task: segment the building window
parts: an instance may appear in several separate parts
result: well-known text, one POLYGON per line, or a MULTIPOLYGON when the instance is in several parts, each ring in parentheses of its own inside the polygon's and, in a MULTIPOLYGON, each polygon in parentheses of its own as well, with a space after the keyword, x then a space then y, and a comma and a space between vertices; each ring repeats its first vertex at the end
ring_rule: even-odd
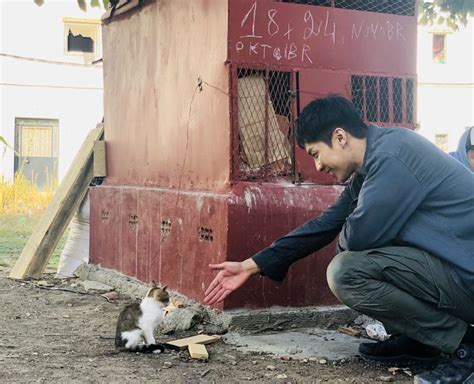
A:
POLYGON ((40 188, 53 187, 57 181, 58 167, 58 140, 59 120, 55 119, 15 118, 15 143, 14 171, 16 175, 21 175, 36 185, 40 188))
POLYGON ((94 59, 100 56, 100 21, 93 19, 83 19, 63 18, 64 26, 65 53, 67 55, 76 55, 87 56, 94 59))
POLYGON ((444 34, 433 34, 432 47, 432 55, 433 63, 442 64, 446 63, 446 35, 444 34))
POLYGON ((435 139, 435 143, 439 148, 445 152, 449 151, 448 150, 448 134, 436 134, 435 139))

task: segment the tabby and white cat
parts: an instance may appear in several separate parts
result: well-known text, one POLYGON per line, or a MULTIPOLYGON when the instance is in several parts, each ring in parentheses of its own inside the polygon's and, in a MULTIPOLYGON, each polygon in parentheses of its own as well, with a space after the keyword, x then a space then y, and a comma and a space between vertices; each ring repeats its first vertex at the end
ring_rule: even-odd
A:
POLYGON ((163 308, 169 304, 169 294, 166 290, 166 286, 160 288, 156 286, 155 282, 152 282, 152 286, 147 293, 141 303, 135 303, 129 304, 123 308, 119 315, 116 329, 115 346, 120 351, 124 351, 148 353, 154 352, 157 353, 164 351, 164 346, 155 342, 154 331, 158 325, 162 322, 164 317, 163 308))

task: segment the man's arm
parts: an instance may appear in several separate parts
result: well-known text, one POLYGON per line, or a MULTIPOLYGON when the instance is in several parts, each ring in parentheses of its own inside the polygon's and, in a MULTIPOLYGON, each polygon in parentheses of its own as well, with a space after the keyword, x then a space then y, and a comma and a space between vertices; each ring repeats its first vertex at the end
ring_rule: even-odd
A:
POLYGON ((284 278, 290 265, 294 262, 324 247, 336 238, 351 211, 354 207, 357 197, 357 195, 363 180, 361 176, 356 176, 344 190, 336 202, 319 216, 307 222, 298 228, 281 238, 272 243, 272 245, 256 254, 252 258, 263 274, 276 281, 281 282, 284 278))
POLYGON ((358 204, 343 226, 339 239, 340 246, 347 250, 359 251, 388 245, 395 240, 399 232, 426 196, 427 192, 417 178, 405 165, 402 161, 388 154, 374 165, 367 176, 359 194, 358 204))
POLYGON ((346 187, 336 203, 325 211, 321 216, 308 222, 299 228, 282 238, 276 241, 269 247, 250 258, 240 262, 226 262, 219 264, 211 264, 210 268, 220 271, 206 290, 204 302, 208 304, 214 304, 222 301, 232 292, 244 284, 252 275, 260 272, 277 281, 283 280, 289 265, 294 261, 322 247, 332 241, 340 230, 346 218, 355 205, 358 192, 362 183, 363 178, 358 176, 346 187))

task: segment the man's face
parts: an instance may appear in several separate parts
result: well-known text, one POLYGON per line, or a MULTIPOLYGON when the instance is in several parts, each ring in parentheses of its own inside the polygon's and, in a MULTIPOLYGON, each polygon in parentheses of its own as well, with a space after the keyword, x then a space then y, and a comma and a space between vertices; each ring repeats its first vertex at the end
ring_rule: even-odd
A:
POLYGON ((346 148, 346 141, 347 137, 343 134, 338 133, 336 128, 332 138, 332 148, 322 142, 314 142, 305 144, 305 149, 308 154, 313 157, 317 171, 332 174, 336 178, 338 182, 342 183, 348 180, 355 170, 355 166, 351 160, 349 154, 346 148))
POLYGON ((471 169, 474 173, 474 149, 469 149, 467 152, 468 161, 471 169))

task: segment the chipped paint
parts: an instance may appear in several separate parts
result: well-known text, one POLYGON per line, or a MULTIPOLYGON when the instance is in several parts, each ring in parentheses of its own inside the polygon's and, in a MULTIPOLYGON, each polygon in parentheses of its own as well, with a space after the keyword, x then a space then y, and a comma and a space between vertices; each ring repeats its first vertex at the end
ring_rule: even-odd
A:
POLYGON ((204 203, 204 200, 202 195, 198 195, 196 201, 196 207, 198 211, 201 211, 204 203))
POLYGON ((248 209, 249 210, 251 209, 252 205, 252 196, 251 191, 247 190, 245 190, 244 195, 245 202, 248 209))

